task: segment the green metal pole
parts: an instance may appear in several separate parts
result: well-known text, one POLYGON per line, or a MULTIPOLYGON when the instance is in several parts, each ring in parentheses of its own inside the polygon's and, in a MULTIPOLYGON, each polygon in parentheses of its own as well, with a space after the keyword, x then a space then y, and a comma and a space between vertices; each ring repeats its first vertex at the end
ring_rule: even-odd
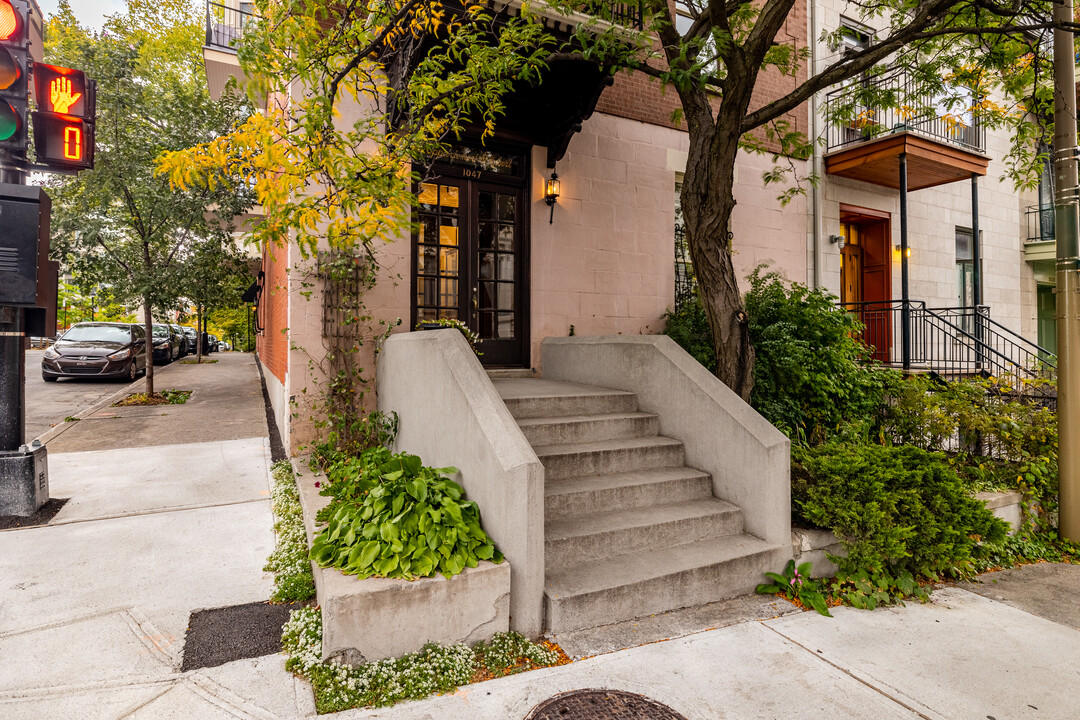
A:
MULTIPOLYGON (((1055 104, 1055 124, 1056 286, 1057 302, 1056 319, 1058 350, 1058 396, 1060 507, 1059 530, 1061 537, 1080 542, 1080 441, 1080 349, 1080 254, 1078 250, 1078 228, 1080 221, 1078 198, 1077 131, 1074 38, 1071 32, 1054 29, 1055 104)), ((1053 18, 1058 23, 1073 23, 1073 0, 1064 0, 1054 5, 1053 18)))

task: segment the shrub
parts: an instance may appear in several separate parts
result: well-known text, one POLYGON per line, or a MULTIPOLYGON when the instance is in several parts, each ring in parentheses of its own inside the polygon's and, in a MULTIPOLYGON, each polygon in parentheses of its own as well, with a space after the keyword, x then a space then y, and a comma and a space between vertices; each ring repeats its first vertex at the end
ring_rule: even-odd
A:
POLYGON ((841 426, 865 435, 868 424, 882 404, 884 381, 896 372, 869 365, 870 350, 856 338, 861 327, 855 316, 838 307, 836 297, 822 290, 813 290, 799 283, 786 284, 777 273, 764 273, 760 266, 749 277, 751 288, 746 297, 750 338, 756 353, 752 406, 786 434, 817 443, 837 433, 841 426))
POLYGON ((664 333, 670 337, 713 374, 717 366, 712 334, 700 296, 695 293, 692 301, 667 312, 664 316, 666 323, 664 333))
POLYGON ((437 571, 449 578, 468 567, 476 567, 480 559, 501 562, 502 556, 481 527, 478 506, 465 498, 462 488, 445 475, 458 472, 453 468, 432 468, 423 466, 419 457, 405 453, 392 454, 387 448, 379 446, 365 451, 358 457, 342 456, 325 468, 329 484, 321 493, 333 497, 332 502, 317 515, 326 525, 313 540, 310 557, 324 567, 332 567, 363 578, 373 576, 410 579, 433 576, 437 571))
POLYGON ((980 542, 1001 543, 1009 527, 970 495, 967 486, 941 455, 910 446, 900 447, 830 443, 814 448, 793 446, 792 514, 810 524, 836 533, 848 554, 837 562, 842 571, 851 573, 861 570, 898 577, 906 571, 916 577, 961 576, 969 573, 980 542))

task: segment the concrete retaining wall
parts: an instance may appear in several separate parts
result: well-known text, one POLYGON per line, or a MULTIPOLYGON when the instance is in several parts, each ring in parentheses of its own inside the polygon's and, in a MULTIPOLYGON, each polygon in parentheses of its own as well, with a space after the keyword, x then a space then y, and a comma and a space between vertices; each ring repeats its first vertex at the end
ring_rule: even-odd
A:
POLYGON ((687 465, 711 473, 714 496, 738 505, 743 511, 746 531, 767 541, 785 545, 790 542, 790 446, 787 438, 667 336, 619 336, 548 338, 543 341, 543 376, 548 378, 636 392, 641 410, 659 415, 660 433, 684 442, 687 465))
MULTIPOLYGON (((511 566, 506 562, 499 564, 481 561, 476 568, 469 568, 449 579, 442 576, 413 580, 374 578, 363 579, 311 563, 323 622, 322 658, 354 665, 416 652, 429 642, 445 644, 473 643, 489 639, 494 633, 508 631, 511 566)), ((315 514, 331 500, 321 495, 314 484, 316 479, 302 466, 297 468, 297 480, 309 545, 313 542, 315 531, 315 514)))
POLYGON ((510 628, 532 637, 542 633, 544 578, 544 469, 465 339, 456 329, 396 334, 387 339, 379 355, 377 377, 378 408, 384 412, 395 411, 400 415, 397 448, 420 456, 427 466, 456 466, 468 498, 478 503, 483 526, 511 564, 510 628))

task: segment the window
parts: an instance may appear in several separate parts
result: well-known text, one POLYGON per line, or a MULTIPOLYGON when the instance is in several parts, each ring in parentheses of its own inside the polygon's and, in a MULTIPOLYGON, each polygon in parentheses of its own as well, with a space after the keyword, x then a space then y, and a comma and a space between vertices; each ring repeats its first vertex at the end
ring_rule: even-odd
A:
MULTIPOLYGON (((975 272, 973 235, 970 229, 957 227, 955 231, 955 242, 957 277, 957 299, 959 307, 973 307, 975 303, 974 292, 974 276, 975 272)), ((967 322, 968 318, 965 314, 965 322, 964 329, 970 331, 967 322)))
POLYGON ((842 17, 841 22, 836 50, 843 51, 849 50, 856 51, 869 47, 873 38, 873 32, 867 27, 847 18, 842 17))
MULTIPOLYGON (((675 5, 676 14, 674 16, 676 31, 684 37, 693 25, 695 16, 700 13, 700 8, 688 0, 676 0, 675 5)), ((702 47, 698 53, 698 62, 703 63, 715 57, 717 53, 714 39, 709 34, 706 38, 702 47)), ((712 60, 712 65, 706 69, 713 75, 721 76, 719 60, 712 60)))
POLYGON ((675 251, 675 308, 679 309, 693 300, 695 289, 695 282, 692 264, 686 236, 685 223, 682 212, 680 198, 682 185, 681 179, 676 182, 674 199, 675 221, 674 229, 675 251))

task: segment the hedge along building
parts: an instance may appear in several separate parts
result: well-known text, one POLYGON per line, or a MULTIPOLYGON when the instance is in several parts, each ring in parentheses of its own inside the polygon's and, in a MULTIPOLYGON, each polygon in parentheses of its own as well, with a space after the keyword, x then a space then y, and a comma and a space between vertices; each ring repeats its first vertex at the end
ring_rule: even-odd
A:
MULTIPOLYGON (((550 336, 660 333, 675 296, 677 188, 687 156, 686 134, 672 116, 679 107, 677 96, 640 74, 608 76, 591 62, 554 62, 540 86, 508 98, 508 109, 493 138, 482 144, 466 140, 434 166, 435 175, 419 189, 419 233, 377 250, 382 270, 379 284, 363 300, 380 320, 402 319, 401 332, 437 318, 460 318, 481 336, 482 363, 488 367, 541 369, 541 340, 550 336), (546 185, 556 175, 561 189, 552 206, 545 199, 546 185)), ((296 246, 265 250, 259 302, 259 350, 278 423, 293 450, 313 436, 303 413, 290 407, 310 384, 309 354, 321 344, 325 298, 296 246)), ((736 195, 739 204, 731 228, 739 277, 764 262, 793 279, 804 280, 807 271, 804 235, 805 198, 798 197, 786 208, 777 203, 778 186, 766 186, 761 176, 774 165, 770 157, 747 152, 740 154, 736 195)), ((232 45, 241 36, 248 12, 243 3, 208 1, 206 64, 211 90, 220 92, 228 78, 241 72, 232 45)), ((755 105, 793 89, 806 73, 791 77, 769 72, 760 80, 755 105)), ((806 6, 799 2, 782 33, 805 47, 806 6)), ((564 38, 583 17, 568 18, 552 10, 546 21, 552 32, 564 38)), ((641 26, 636 5, 615 13, 629 27, 641 26)), ((802 131, 809 127, 804 106, 785 118, 802 131)), ((793 161, 803 176, 805 162, 793 161)))

